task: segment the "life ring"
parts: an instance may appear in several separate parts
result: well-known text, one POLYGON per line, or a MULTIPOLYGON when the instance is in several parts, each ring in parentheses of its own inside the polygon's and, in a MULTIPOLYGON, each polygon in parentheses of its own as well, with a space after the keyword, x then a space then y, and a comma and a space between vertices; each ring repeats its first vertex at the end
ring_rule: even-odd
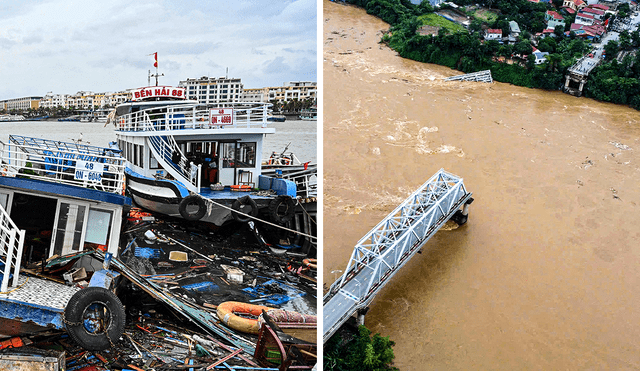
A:
POLYGON ((292 219, 295 214, 295 204, 292 198, 288 196, 280 195, 270 201, 269 206, 268 206, 271 219, 275 222, 279 224, 284 224, 288 222, 292 219))
POLYGON ((230 188, 233 191, 237 191, 242 192, 251 191, 251 187, 248 185, 231 185, 230 188))
POLYGON ((204 199, 198 195, 192 194, 182 199, 179 205, 179 212, 181 216, 185 219, 189 221, 196 221, 201 219, 205 214, 207 210, 206 204, 204 199), (194 213, 189 213, 186 208, 194 203, 198 205, 198 210, 194 213))
POLYGON ((226 325, 231 328, 245 333, 258 334, 260 329, 261 324, 258 321, 257 317, 261 314, 263 310, 267 310, 274 309, 268 307, 239 302, 230 301, 221 303, 217 308, 218 318, 226 325), (241 317, 234 313, 239 313, 251 315, 256 317, 257 319, 241 317))
POLYGON ((308 268, 315 269, 317 269, 317 259, 311 259, 307 258, 302 261, 304 266, 308 268))
POLYGON ((242 222, 247 222, 251 220, 249 216, 242 215, 237 212, 243 212, 244 214, 248 213, 243 210, 245 206, 249 205, 252 208, 248 214, 252 216, 254 217, 258 215, 258 208, 256 202, 248 195, 239 198, 234 201, 232 205, 233 210, 236 210, 232 214, 233 218, 237 221, 242 222))
POLYGON ((64 319, 66 330, 74 341, 87 350, 104 350, 110 348, 113 343, 117 342, 124 330, 126 317, 123 305, 114 293, 102 287, 89 287, 76 292, 70 299, 64 311, 64 319))

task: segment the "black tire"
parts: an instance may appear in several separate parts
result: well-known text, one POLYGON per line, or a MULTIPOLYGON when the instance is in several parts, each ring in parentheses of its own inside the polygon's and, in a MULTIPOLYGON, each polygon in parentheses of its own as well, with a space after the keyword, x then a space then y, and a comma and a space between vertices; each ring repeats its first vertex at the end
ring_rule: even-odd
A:
POLYGON ((235 211, 241 212, 245 214, 248 214, 254 217, 258 215, 258 208, 256 202, 248 195, 239 198, 234 201, 232 205, 233 210, 235 210, 232 214, 233 218, 237 221, 242 222, 247 222, 251 220, 251 218, 240 214, 235 211), (247 212, 243 210, 246 205, 251 206, 251 211, 247 212))
POLYGON ((276 223, 281 224, 285 224, 291 220, 295 214, 295 204, 292 198, 288 196, 282 195, 277 197, 270 201, 269 206, 269 213, 272 220, 276 223))
POLYGON ((112 343, 116 343, 124 331, 125 323, 125 313, 124 308, 117 296, 113 292, 101 287, 88 287, 77 292, 72 296, 65 309, 64 315, 65 319, 65 325, 68 333, 74 341, 87 350, 104 350, 110 348, 112 343), (101 327, 93 329, 87 328, 85 320, 89 314, 96 314, 100 315, 102 320, 98 322, 105 325, 106 329, 101 327))
POLYGON ((204 199, 198 195, 189 195, 181 200, 179 207, 179 212, 181 216, 185 219, 189 221, 196 221, 201 219, 205 214, 207 210, 206 204, 204 199), (198 209, 196 213, 190 213, 186 210, 188 206, 193 204, 197 204, 198 209))

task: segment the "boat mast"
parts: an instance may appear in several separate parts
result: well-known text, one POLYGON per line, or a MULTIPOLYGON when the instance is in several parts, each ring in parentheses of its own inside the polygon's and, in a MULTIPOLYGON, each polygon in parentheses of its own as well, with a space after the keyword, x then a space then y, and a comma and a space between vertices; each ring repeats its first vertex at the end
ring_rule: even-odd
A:
POLYGON ((155 86, 158 86, 158 77, 160 76, 164 76, 164 74, 158 74, 158 67, 157 52, 149 55, 153 55, 155 59, 154 66, 156 69, 156 73, 152 75, 149 69, 148 81, 148 85, 150 85, 150 79, 151 77, 155 77, 155 86))

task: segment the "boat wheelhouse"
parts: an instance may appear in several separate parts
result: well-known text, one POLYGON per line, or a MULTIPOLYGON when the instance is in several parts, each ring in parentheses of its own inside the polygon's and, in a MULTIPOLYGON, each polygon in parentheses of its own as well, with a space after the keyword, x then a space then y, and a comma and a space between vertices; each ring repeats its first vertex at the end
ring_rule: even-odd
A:
MULTIPOLYGON (((293 181, 263 176, 261 167, 264 135, 275 133, 275 129, 267 127, 270 104, 260 103, 227 103, 214 108, 209 108, 194 101, 184 99, 186 89, 161 86, 137 89, 133 94, 133 101, 120 104, 116 109, 114 119, 118 144, 127 160, 127 188, 136 204, 153 211, 190 220, 201 220, 220 225, 232 219, 244 221, 249 220, 236 211, 256 216, 260 209, 278 209, 280 205, 287 205, 293 214, 292 199, 296 197, 296 185, 293 181), (249 196, 238 191, 253 191, 249 196), (206 204, 203 200, 213 201, 206 204)), ((273 215, 278 219, 278 210, 273 215)), ((290 219, 289 211, 284 211, 290 219)))

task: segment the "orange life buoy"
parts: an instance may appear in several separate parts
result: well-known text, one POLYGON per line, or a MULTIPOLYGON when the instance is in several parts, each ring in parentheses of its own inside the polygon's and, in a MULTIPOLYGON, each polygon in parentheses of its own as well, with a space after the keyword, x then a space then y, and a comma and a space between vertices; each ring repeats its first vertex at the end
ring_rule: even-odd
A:
POLYGON ((250 191, 251 189, 252 188, 248 185, 233 185, 229 188, 233 191, 250 191))
POLYGON ((231 328, 245 333, 258 334, 261 326, 257 318, 262 312, 262 310, 267 310, 274 309, 269 307, 239 302, 230 301, 221 303, 217 308, 217 313, 220 320, 226 325, 231 328), (242 317, 235 314, 236 313, 240 313, 256 317, 255 319, 242 317))

